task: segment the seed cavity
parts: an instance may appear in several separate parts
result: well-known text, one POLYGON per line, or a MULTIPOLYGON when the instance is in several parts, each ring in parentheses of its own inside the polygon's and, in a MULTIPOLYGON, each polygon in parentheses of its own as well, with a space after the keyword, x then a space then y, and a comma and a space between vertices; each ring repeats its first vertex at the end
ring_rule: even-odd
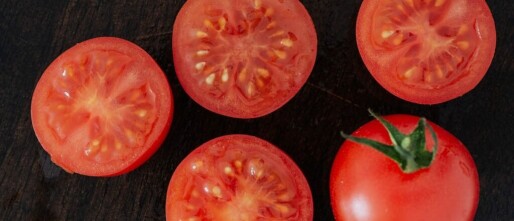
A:
POLYGON ((97 153, 100 149, 100 141, 98 139, 94 139, 94 140, 90 142, 89 146, 87 148, 84 152, 86 156, 90 156, 97 153))
POLYGON ((469 42, 465 41, 460 41, 456 43, 459 48, 463 50, 464 50, 468 49, 470 45, 469 42))
POLYGON ((444 77, 443 71, 440 65, 436 65, 435 72, 436 70, 436 76, 441 79, 442 78, 444 77))
POLYGON ((254 83, 250 82, 247 87, 247 94, 250 96, 252 96, 255 90, 255 86, 254 83))
POLYGON ((193 162, 191 166, 191 168, 193 171, 197 171, 199 168, 203 166, 203 162, 199 160, 200 161, 193 162))
POLYGON ((136 114, 140 117, 142 118, 146 116, 148 112, 147 110, 141 109, 137 111, 136 114))
POLYGON ((263 80, 261 79, 257 79, 256 82, 257 82, 257 86, 260 88, 263 88, 265 84, 263 80))
POLYGON ((246 79, 246 72, 247 72, 246 68, 243 68, 239 74, 238 76, 238 80, 241 82, 245 81, 246 79))
POLYGON ((415 69, 415 67, 409 69, 405 72, 404 73, 404 77, 407 78, 411 78, 413 76, 415 69))
POLYGON ((278 204, 278 203, 274 205, 276 210, 280 212, 282 214, 287 214, 289 211, 289 207, 285 205, 281 204, 278 204))
POLYGON ((280 201, 290 201, 293 196, 293 195, 288 192, 286 192, 281 194, 276 198, 280 201))
POLYGON ((270 76, 270 72, 266 69, 262 68, 257 68, 257 72, 260 76, 264 78, 268 78, 270 76))
POLYGON ((401 44, 403 40, 404 35, 402 34, 398 34, 397 37, 396 36, 393 40, 393 45, 397 46, 401 44))
POLYGON ((426 77, 424 78, 426 82, 430 82, 429 83, 433 81, 433 79, 432 74, 428 74, 424 76, 426 77))
POLYGON ((121 150, 122 146, 121 142, 117 140, 115 140, 115 146, 116 150, 121 150))
POLYGON ((238 171, 239 172, 241 172, 242 166, 242 161, 238 160, 236 160, 233 162, 235 167, 238 171))
POLYGON ((464 25, 463 25, 459 28, 458 33, 457 35, 461 35, 467 32, 468 31, 468 27, 464 25))
POLYGON ((108 148, 106 144, 104 144, 103 146, 102 144, 101 151, 102 152, 104 153, 107 152, 108 148))
POLYGON ((267 8, 265 11, 264 16, 266 17, 270 17, 274 12, 272 8, 267 8))
POLYGON ((414 8, 414 4, 413 0, 405 0, 406 3, 412 8, 414 8))
POLYGON ((224 30, 226 26, 227 20, 226 21, 225 17, 220 17, 218 20, 218 24, 220 28, 220 30, 224 30))
POLYGON ((405 9, 402 4, 398 4, 397 6, 396 4, 396 8, 402 12, 405 12, 405 9))
POLYGON ((256 9, 260 9, 262 5, 262 1, 260 0, 255 0, 254 3, 255 10, 256 9))

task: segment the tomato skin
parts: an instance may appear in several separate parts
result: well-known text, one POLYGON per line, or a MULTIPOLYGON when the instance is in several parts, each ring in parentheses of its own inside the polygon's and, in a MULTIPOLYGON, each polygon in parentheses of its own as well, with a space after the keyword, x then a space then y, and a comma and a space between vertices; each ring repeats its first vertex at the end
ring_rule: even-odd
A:
MULTIPOLYGON (((400 59, 409 57, 408 53, 413 44, 408 43, 393 49, 382 48, 373 40, 374 23, 382 18, 376 18, 379 8, 384 1, 380 0, 363 0, 358 14, 356 26, 356 39, 359 52, 366 67, 375 80, 385 89, 397 97, 407 101, 419 104, 437 104, 449 101, 462 96, 476 87, 486 74, 494 56, 496 45, 496 31, 493 17, 485 0, 467 0, 441 1, 453 3, 452 10, 464 11, 461 14, 448 9, 448 5, 439 10, 447 14, 448 19, 437 26, 442 26, 448 24, 458 27, 463 24, 468 24, 469 28, 473 30, 476 38, 475 42, 471 41, 472 47, 477 47, 469 56, 465 56, 465 67, 448 74, 458 77, 450 77, 439 84, 430 85, 426 87, 421 87, 407 84, 397 73, 400 59), (472 20, 475 24, 469 24, 472 20)), ((423 34, 419 34, 417 41, 428 46, 428 41, 423 42, 423 34)), ((449 59, 441 57, 442 62, 438 61, 440 65, 445 66, 449 59)), ((435 66, 435 62, 428 62, 429 69, 435 66)), ((402 5, 402 1, 397 1, 397 5, 402 5)), ((409 1, 417 3, 421 1, 409 1)))
MULTIPOLYGON (((218 1, 200 0, 190 0, 185 3, 177 15, 173 28, 172 43, 173 59, 178 80, 187 94, 199 105, 215 113, 230 117, 246 119, 260 117, 271 113, 284 105, 295 96, 306 82, 314 66, 317 52, 317 37, 314 25, 307 10, 298 0, 275 1, 271 0, 218 1), (258 1, 263 7, 267 7, 272 15, 266 18, 258 19, 262 21, 256 28, 255 32, 248 31, 243 34, 227 33, 212 31, 216 34, 211 33, 208 28, 203 27, 208 18, 212 20, 209 10, 218 11, 228 14, 226 22, 227 30, 238 29, 240 24, 249 23, 240 18, 252 13, 242 10, 251 10, 258 1), (269 33, 260 29, 265 21, 270 21, 280 27, 280 31, 293 35, 294 45, 286 47, 279 46, 281 37, 270 37, 274 31, 269 33), (286 59, 266 59, 264 54, 273 53, 272 47, 286 51, 286 59), (259 68, 264 68, 270 77, 260 82, 256 77, 249 77, 259 68), (208 35, 203 42, 195 42, 197 30, 208 35), (203 45, 209 45, 210 49, 208 55, 197 56, 194 52, 205 51, 203 45), (246 91, 258 91, 259 85, 265 85, 263 89, 255 95, 248 99, 246 91), (227 83, 221 83, 222 74, 225 68, 229 72, 227 83), (204 70, 195 70, 196 66, 203 63, 209 73, 196 73, 204 70), (211 74, 214 81, 212 88, 204 83, 211 74), (242 72, 248 74, 242 82, 238 82, 242 72), (270 50, 260 50, 265 48, 270 50)), ((216 16, 215 23, 220 20, 216 16)))
POLYGON ((272 144, 257 137, 240 134, 233 134, 219 137, 206 142, 191 152, 176 168, 169 183, 166 201, 166 220, 172 221, 179 220, 274 220, 302 221, 313 220, 313 202, 311 192, 308 184, 300 169, 286 154, 272 144), (285 216, 280 213, 272 212, 277 204, 284 205, 288 208, 285 213, 292 213, 285 216), (251 162, 264 162, 262 167, 257 166, 251 162), (218 188, 218 192, 214 192, 214 188, 218 188))
MULTIPOLYGON (((149 159, 158 149, 164 140, 170 128, 173 116, 174 103, 172 93, 165 75, 158 65, 148 53, 138 46, 126 40, 114 37, 97 37, 80 43, 70 48, 57 57, 46 69, 38 82, 33 94, 31 108, 32 124, 36 135, 42 147, 50 156, 53 162, 69 173, 76 173, 89 176, 97 176, 102 177, 115 176, 127 173, 137 168, 149 159), (48 113, 56 104, 51 99, 55 96, 56 79, 64 75, 63 71, 68 66, 77 64, 85 57, 88 62, 94 60, 109 63, 103 59, 113 59, 115 64, 121 56, 129 58, 129 64, 118 70, 121 76, 126 75, 126 70, 137 73, 130 76, 139 76, 144 75, 156 97, 155 112, 157 116, 154 122, 146 127, 152 127, 151 132, 145 136, 144 144, 129 150, 130 153, 112 159, 107 162, 96 162, 84 156, 84 147, 81 142, 87 139, 92 130, 102 131, 106 128, 98 128, 82 131, 81 135, 74 134, 65 138, 60 138, 59 133, 65 133, 69 131, 60 131, 50 125, 53 120, 48 113), (96 58, 99 54, 104 57, 96 58)), ((87 84, 91 86, 93 79, 88 82, 82 82, 71 87, 65 86, 67 95, 72 98, 64 102, 60 100, 63 104, 78 102, 76 90, 87 84)), ((91 112, 86 115, 73 118, 71 123, 78 125, 73 127, 81 127, 83 119, 93 116, 105 117, 103 119, 108 122, 109 118, 105 113, 91 112)), ((83 79, 97 73, 88 73, 82 70, 74 69, 74 76, 83 79)), ((117 90, 106 84, 96 86, 112 91, 117 90)), ((89 66, 101 67, 97 63, 89 66)), ((122 115, 120 111, 112 115, 122 115)), ((52 118, 60 118, 59 113, 52 118)), ((126 90, 128 85, 124 85, 126 90)))
MULTIPOLYGON (((337 154, 331 170, 330 183, 331 204, 336 220, 365 220, 369 221, 378 220, 382 221, 391 220, 399 221, 406 220, 473 220, 478 205, 479 195, 479 187, 478 172, 471 156, 463 144, 454 136, 442 128, 431 122, 428 122, 433 128, 437 136, 439 144, 435 159, 430 167, 410 174, 403 173, 397 164, 383 154, 367 146, 350 141, 345 141, 337 154)), ((384 128, 376 119, 359 128, 352 135, 356 137, 364 137, 384 143, 391 144, 388 134, 384 128)), ((409 133, 415 128, 419 118, 408 115, 392 115, 383 117, 395 126, 403 133, 409 133)), ((428 134, 427 141, 429 149, 433 146, 433 141, 428 134)))

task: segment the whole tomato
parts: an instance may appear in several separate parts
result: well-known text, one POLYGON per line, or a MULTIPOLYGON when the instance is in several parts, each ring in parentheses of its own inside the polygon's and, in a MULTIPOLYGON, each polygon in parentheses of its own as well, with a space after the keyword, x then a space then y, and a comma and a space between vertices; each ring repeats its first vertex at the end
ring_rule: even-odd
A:
POLYGON ((343 144, 336 156, 332 169, 330 179, 330 192, 332 207, 336 220, 364 220, 369 221, 378 220, 382 221, 423 220, 431 221, 438 220, 473 220, 479 200, 479 183, 477 170, 473 160, 466 148, 457 138, 442 128, 422 118, 408 115, 393 115, 382 118, 374 115, 376 119, 362 126, 350 136, 344 135, 347 139, 343 144))

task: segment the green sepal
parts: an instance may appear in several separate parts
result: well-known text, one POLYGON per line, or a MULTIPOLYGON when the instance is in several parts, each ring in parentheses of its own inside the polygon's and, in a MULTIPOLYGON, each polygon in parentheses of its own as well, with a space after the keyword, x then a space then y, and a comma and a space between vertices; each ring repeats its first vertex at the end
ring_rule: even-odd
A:
POLYGON ((380 122, 384 126, 388 133, 391 140, 392 145, 389 145, 365 138, 355 137, 341 132, 341 135, 345 138, 349 140, 369 146, 384 154, 397 163, 404 173, 413 173, 421 169, 429 167, 432 163, 434 161, 438 145, 437 137, 432 127, 427 123, 425 118, 420 118, 416 128, 409 134, 403 134, 392 124, 369 110, 370 114, 380 122), (428 151, 426 147, 425 130, 427 128, 431 134, 434 141, 433 152, 428 151))

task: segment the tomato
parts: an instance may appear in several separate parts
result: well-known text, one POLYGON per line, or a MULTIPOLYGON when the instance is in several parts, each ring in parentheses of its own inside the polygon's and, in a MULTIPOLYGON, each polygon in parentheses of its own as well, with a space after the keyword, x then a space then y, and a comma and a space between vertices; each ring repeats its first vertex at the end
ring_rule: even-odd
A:
POLYGON ((485 75, 492 61, 496 44, 496 32, 493 18, 485 0, 364 0, 359 11, 356 28, 357 45, 361 56, 370 73, 386 90, 398 97, 411 102, 422 104, 435 104, 445 102, 463 95, 475 87, 485 75))
MULTIPOLYGON (((424 139, 428 148, 418 152, 416 157, 411 160, 423 163, 419 153, 426 153, 433 159, 424 161, 429 164, 414 171, 408 170, 409 166, 401 167, 382 152, 374 149, 367 145, 348 140, 343 143, 333 163, 330 178, 330 193, 332 207, 336 220, 364 220, 369 221, 378 220, 383 221, 392 220, 396 221, 411 220, 429 221, 438 220, 473 220, 479 197, 479 185, 477 169, 471 156, 463 144, 454 136, 432 122, 427 122, 427 127, 434 132, 431 137, 423 126, 417 132, 417 140, 424 139), (401 168, 408 169, 405 173, 401 168)), ((391 136, 378 120, 374 120, 361 127, 352 134, 354 139, 365 138, 386 144, 386 152, 398 148, 408 152, 413 147, 403 148, 409 143, 416 144, 416 135, 400 141, 395 141, 398 145, 394 148, 391 136)), ((407 115, 392 115, 384 118, 402 133, 411 132, 416 126, 420 117, 407 115)))
POLYGON ((313 69, 317 50, 317 38, 314 26, 308 12, 298 0, 244 0, 240 1, 222 0, 217 1, 205 0, 188 0, 177 15, 173 29, 172 44, 175 69, 179 80, 184 89, 191 98, 206 109, 222 115, 238 118, 253 118, 263 116, 281 107, 295 95, 305 83, 313 69))
POLYGON ((285 153, 271 144, 256 137, 245 135, 227 135, 212 140, 200 146, 186 157, 179 165, 173 174, 168 188, 166 204, 166 217, 167 221, 184 220, 221 220, 225 221, 264 220, 277 220, 304 221, 313 219, 313 205, 312 196, 307 181, 298 167, 285 153))
POLYGON ((167 134, 172 120, 173 100, 170 88, 165 75, 158 65, 143 49, 128 41, 112 37, 101 37, 85 41, 74 46, 63 53, 50 64, 41 77, 33 93, 31 111, 32 122, 36 135, 42 146, 49 154, 53 162, 68 172, 92 176, 113 176, 131 171, 147 160, 158 148, 167 134))

